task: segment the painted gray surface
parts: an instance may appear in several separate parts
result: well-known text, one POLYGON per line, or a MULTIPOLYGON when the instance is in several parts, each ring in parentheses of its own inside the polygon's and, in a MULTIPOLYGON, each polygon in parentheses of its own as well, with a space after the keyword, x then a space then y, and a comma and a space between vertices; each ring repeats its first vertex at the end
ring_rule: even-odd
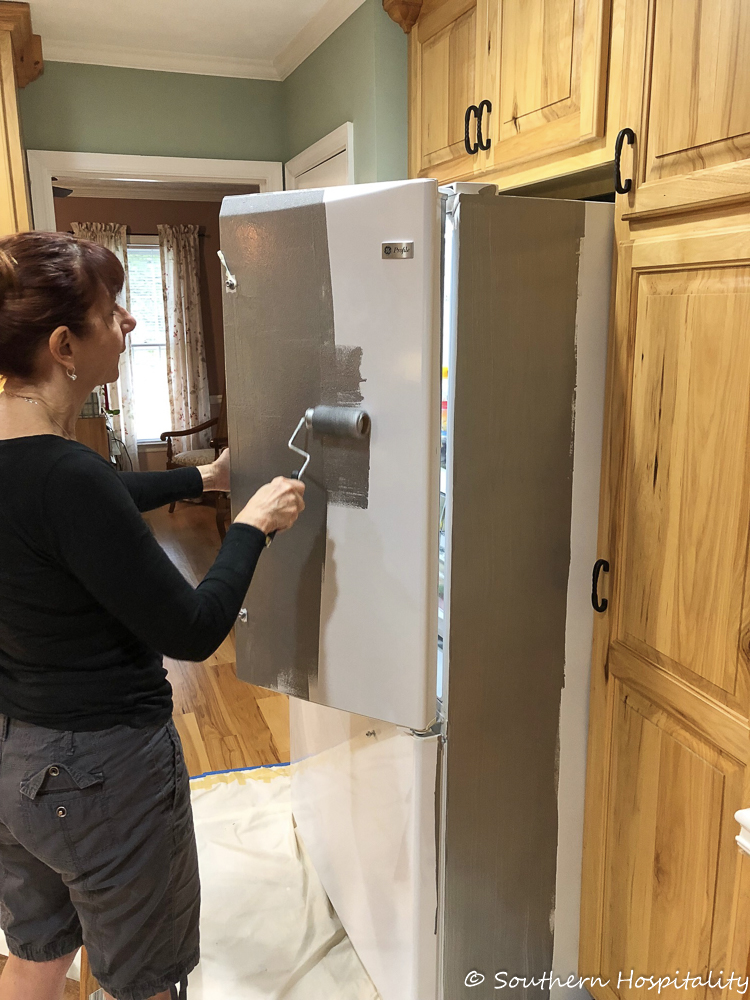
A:
MULTIPOLYGON (((455 368, 453 499, 446 790, 443 973, 445 998, 464 996, 467 972, 481 970, 492 987, 494 973, 505 969, 510 976, 540 976, 551 969, 557 844, 557 779, 558 721, 564 674, 572 479, 572 418, 576 373, 575 347, 579 241, 584 231, 585 207, 582 203, 520 198, 460 197, 457 356, 455 368)), ((542 996, 540 989, 507 988, 504 996, 542 996)))
MULTIPOLYGON (((234 515, 260 486, 278 475, 290 475, 296 460, 286 445, 305 409, 320 402, 324 357, 335 358, 332 300, 325 213, 321 191, 302 191, 224 199, 221 216, 221 245, 229 267, 238 280, 237 292, 224 294, 227 410, 232 470, 231 494, 234 515)), ((306 478, 305 511, 292 532, 280 534, 262 556, 246 601, 248 623, 239 623, 236 630, 238 676, 253 683, 306 698, 317 674, 322 566, 325 558, 326 520, 326 491, 320 475, 322 444, 311 435, 306 436, 312 458, 306 478)), ((304 448, 304 433, 296 442, 304 448)))
MULTIPOLYGON (((323 438, 323 468, 329 503, 365 509, 368 505, 370 454, 370 436, 358 439, 347 439, 328 435, 323 438)), ((335 362, 324 371, 321 401, 329 405, 352 407, 360 407, 364 399, 360 388, 365 379, 360 375, 363 353, 361 348, 335 344, 335 362)))
MULTIPOLYGON (((288 440, 307 408, 320 404, 357 406, 360 402, 362 349, 335 344, 331 278, 323 191, 302 191, 225 198, 221 215, 221 245, 229 268, 237 280, 237 292, 225 292, 226 385, 232 470, 232 502, 235 515, 258 488, 278 475, 288 475, 302 463, 287 447, 288 440)), ((246 601, 248 620, 237 627, 237 668, 239 678, 307 699, 318 672, 322 575, 325 561, 327 502, 366 509, 368 500, 369 438, 355 440, 315 435, 302 429, 294 442, 313 456, 305 473, 305 511, 291 532, 278 535, 261 560, 246 601)))

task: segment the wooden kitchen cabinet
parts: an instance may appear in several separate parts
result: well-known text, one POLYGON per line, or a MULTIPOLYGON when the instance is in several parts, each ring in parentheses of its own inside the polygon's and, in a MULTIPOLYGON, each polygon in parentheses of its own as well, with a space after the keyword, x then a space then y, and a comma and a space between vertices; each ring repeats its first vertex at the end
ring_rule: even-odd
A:
MULTIPOLYGON (((623 0, 443 0, 426 1, 410 41, 410 171, 412 176, 436 176, 439 180, 488 179, 504 187, 522 182, 593 167, 612 160, 614 135, 608 136, 608 65, 616 81, 609 94, 612 111, 609 132, 618 122, 623 0), (481 123, 484 140, 490 139, 490 148, 468 155, 464 147, 464 114, 469 104, 480 106, 485 103, 481 123)), ((471 144, 477 139, 472 119, 471 144)))
POLYGON ((570 150, 604 136, 607 61, 609 46, 610 0, 492 0, 489 12, 488 43, 499 65, 491 79, 482 81, 482 97, 488 98, 492 105, 487 131, 492 141, 491 151, 484 168, 496 171, 506 171, 562 150, 570 150))
POLYGON ((427 0, 418 23, 411 33, 410 58, 410 140, 411 175, 449 177, 472 173, 476 165, 465 149, 465 115, 468 107, 476 103, 477 46, 481 37, 477 27, 477 0, 427 0))
POLYGON ((640 0, 631 0, 627 26, 628 50, 625 57, 631 67, 641 66, 646 58, 641 87, 631 95, 626 123, 636 131, 637 173, 623 216, 628 219, 679 212, 692 207, 725 205, 746 201, 750 190, 750 4, 745 0, 714 0, 708 5, 697 0, 659 0, 650 4, 640 0))
POLYGON ((616 200, 617 278, 610 348, 598 553, 610 565, 601 589, 609 606, 594 616, 579 971, 603 981, 590 989, 596 1000, 628 1000, 645 992, 618 981, 619 972, 705 977, 745 973, 750 949, 750 858, 737 850, 735 811, 750 806, 750 395, 750 9, 744 0, 629 0, 625 29, 628 75, 622 111, 636 138, 622 161, 622 178, 631 188, 616 200))
POLYGON ((17 87, 23 87, 38 77, 42 71, 41 39, 32 33, 29 3, 0 2, 0 236, 29 229, 31 221, 24 152, 22 143, 17 103, 17 87))

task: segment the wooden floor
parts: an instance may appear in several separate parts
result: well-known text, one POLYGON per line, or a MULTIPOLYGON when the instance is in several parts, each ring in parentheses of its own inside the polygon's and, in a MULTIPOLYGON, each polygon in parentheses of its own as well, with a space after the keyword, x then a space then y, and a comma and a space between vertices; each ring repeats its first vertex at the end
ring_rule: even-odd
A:
MULTIPOLYGON (((286 696, 246 684, 236 679, 234 634, 232 633, 210 659, 201 663, 164 659, 174 692, 174 719, 182 740, 189 773, 194 776, 210 771, 289 762, 289 710, 286 696)), ((166 507, 145 515, 157 539, 186 578, 193 584, 199 583, 212 564, 220 545, 213 509, 193 504, 177 504, 175 512, 170 515, 166 507)))

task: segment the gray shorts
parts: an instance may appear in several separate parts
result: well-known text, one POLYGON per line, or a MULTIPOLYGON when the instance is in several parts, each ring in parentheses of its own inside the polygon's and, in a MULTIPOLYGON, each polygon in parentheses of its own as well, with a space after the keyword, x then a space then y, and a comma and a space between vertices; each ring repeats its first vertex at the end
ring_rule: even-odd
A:
POLYGON ((66 955, 85 943, 92 971, 104 989, 119 1000, 145 1000, 184 979, 198 962, 200 887, 188 779, 179 738, 172 722, 143 730, 120 726, 99 732, 76 733, 51 730, 0 716, 0 922, 12 954, 31 961, 45 961, 66 955))

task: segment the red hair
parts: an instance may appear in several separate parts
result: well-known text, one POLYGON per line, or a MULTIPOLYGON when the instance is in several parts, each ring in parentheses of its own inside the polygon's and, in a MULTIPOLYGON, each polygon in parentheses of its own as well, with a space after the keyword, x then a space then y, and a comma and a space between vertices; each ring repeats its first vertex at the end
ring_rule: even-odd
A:
POLYGON ((90 310, 105 293, 116 298, 124 282, 124 271, 121 263, 111 251, 92 242, 63 233, 43 232, 24 232, 0 238, 0 374, 26 379, 33 375, 37 351, 57 327, 66 326, 77 336, 84 337, 88 332, 87 316, 90 310))

